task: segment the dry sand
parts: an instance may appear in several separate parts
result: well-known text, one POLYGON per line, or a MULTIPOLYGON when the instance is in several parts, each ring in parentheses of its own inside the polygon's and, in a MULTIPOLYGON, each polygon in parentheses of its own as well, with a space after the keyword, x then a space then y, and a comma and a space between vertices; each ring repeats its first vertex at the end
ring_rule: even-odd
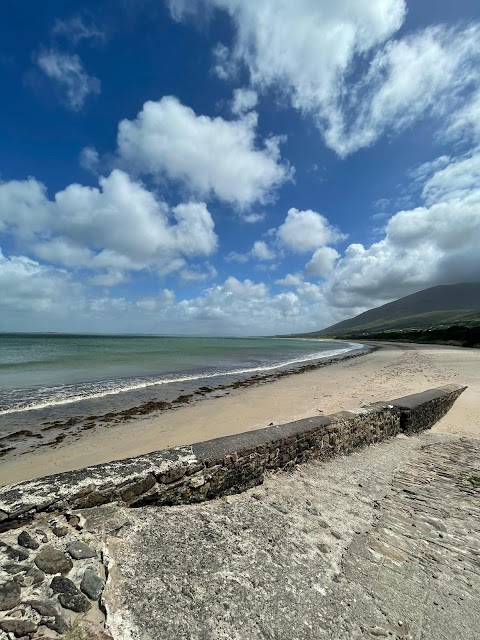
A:
POLYGON ((434 427, 434 431, 441 433, 453 433, 480 437, 480 350, 449 347, 388 344, 373 353, 301 374, 289 376, 268 384, 234 390, 227 396, 205 400, 178 410, 134 420, 115 426, 98 426, 94 429, 80 434, 77 440, 52 448, 23 455, 0 462, 0 485, 12 483, 109 461, 138 455, 164 448, 187 444, 320 414, 328 414, 381 400, 386 400, 452 382, 468 385, 468 390, 461 396, 447 416, 434 427))

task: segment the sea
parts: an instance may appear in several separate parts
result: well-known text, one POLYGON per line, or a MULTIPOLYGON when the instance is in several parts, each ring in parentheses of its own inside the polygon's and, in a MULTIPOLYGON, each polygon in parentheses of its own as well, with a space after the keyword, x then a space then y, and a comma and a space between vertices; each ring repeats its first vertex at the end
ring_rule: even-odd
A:
POLYGON ((171 402, 179 393, 192 393, 206 385, 226 384, 260 374, 267 374, 349 354, 363 346, 355 343, 311 339, 264 337, 188 337, 132 335, 94 335, 2 333, 0 337, 0 439, 19 429, 34 429, 40 422, 64 420, 74 416, 99 415, 132 407, 154 400, 171 402))

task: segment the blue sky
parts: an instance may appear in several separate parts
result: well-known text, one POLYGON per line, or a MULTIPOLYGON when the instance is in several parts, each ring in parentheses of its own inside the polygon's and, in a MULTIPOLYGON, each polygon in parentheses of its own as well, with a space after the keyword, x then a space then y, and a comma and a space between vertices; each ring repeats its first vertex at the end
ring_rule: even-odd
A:
POLYGON ((168 0, 72 2, 3 1, 0 11, 0 74, 2 81, 0 167, 0 330, 94 331, 211 334, 262 334, 313 330, 434 284, 480 279, 480 6, 471 0, 407 2, 400 0, 254 0, 168 0))

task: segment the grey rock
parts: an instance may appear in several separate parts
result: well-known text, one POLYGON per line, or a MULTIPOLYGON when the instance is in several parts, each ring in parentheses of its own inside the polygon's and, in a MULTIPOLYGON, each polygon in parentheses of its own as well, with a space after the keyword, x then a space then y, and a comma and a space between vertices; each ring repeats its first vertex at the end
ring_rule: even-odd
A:
POLYGON ((318 543, 317 546, 318 550, 322 553, 329 553, 330 551, 330 549, 326 544, 322 543, 318 543))
POLYGON ((20 549, 16 549, 10 545, 0 542, 0 547, 9 558, 13 560, 19 561, 23 561, 29 559, 29 553, 26 551, 20 549))
POLYGON ((36 632, 38 625, 32 621, 28 620, 10 619, 0 620, 0 629, 7 633, 12 633, 18 638, 31 634, 36 632))
POLYGON ((91 600, 97 601, 99 598, 103 590, 105 584, 103 579, 91 568, 87 568, 84 573, 81 583, 80 588, 91 600))
POLYGON ((32 584, 35 585, 41 584, 44 580, 45 578, 45 574, 41 570, 36 567, 31 567, 26 573, 26 577, 30 578, 30 576, 33 580, 32 584))
POLYGON ((68 631, 68 626, 66 622, 62 616, 56 615, 53 621, 45 621, 45 626, 51 630, 59 634, 64 634, 68 631))
POLYGON ((47 544, 40 552, 35 559, 35 563, 38 568, 46 573, 53 574, 59 573, 66 574, 72 569, 73 565, 71 559, 62 552, 47 544))
POLYGON ((55 536, 60 537, 64 537, 68 534, 69 530, 67 526, 61 526, 55 525, 51 528, 55 536))
POLYGON ((27 572, 29 568, 28 565, 25 565, 17 563, 8 563, 3 566, 4 571, 12 575, 19 574, 17 573, 27 572))
POLYGON ((80 522, 80 520, 78 516, 75 515, 71 515, 67 517, 67 521, 70 526, 75 528, 79 528, 80 522))
POLYGON ((0 611, 6 611, 14 608, 20 603, 21 599, 21 588, 16 582, 12 581, 8 581, 0 584, 0 611))
POLYGON ((75 559, 80 559, 91 558, 96 557, 96 551, 82 541, 74 541, 67 544, 66 551, 75 559))
POLYGON ((75 584, 69 579, 63 576, 56 576, 51 580, 50 586, 54 593, 66 593, 75 594, 79 592, 75 584))
POLYGON ((65 608, 73 611, 78 613, 82 612, 86 612, 90 609, 91 605, 88 599, 83 594, 78 591, 76 594, 70 593, 59 593, 58 599, 61 605, 65 608))
POLYGON ((30 535, 28 531, 25 530, 20 533, 18 537, 18 544, 28 549, 35 550, 39 548, 39 543, 30 535))
POLYGON ((38 613, 43 617, 54 617, 59 614, 53 603, 47 601, 35 600, 29 600, 24 603, 29 605, 38 613))

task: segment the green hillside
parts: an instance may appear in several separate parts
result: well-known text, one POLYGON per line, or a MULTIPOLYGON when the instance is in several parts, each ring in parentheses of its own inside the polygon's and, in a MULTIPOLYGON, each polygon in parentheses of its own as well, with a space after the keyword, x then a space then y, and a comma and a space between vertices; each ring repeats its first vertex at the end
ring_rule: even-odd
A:
POLYGON ((438 329, 443 330, 451 326, 461 326, 467 328, 480 328, 480 282, 437 286, 424 290, 362 313, 355 317, 315 332, 301 335, 305 337, 339 337, 372 336, 384 332, 413 331, 438 329))

